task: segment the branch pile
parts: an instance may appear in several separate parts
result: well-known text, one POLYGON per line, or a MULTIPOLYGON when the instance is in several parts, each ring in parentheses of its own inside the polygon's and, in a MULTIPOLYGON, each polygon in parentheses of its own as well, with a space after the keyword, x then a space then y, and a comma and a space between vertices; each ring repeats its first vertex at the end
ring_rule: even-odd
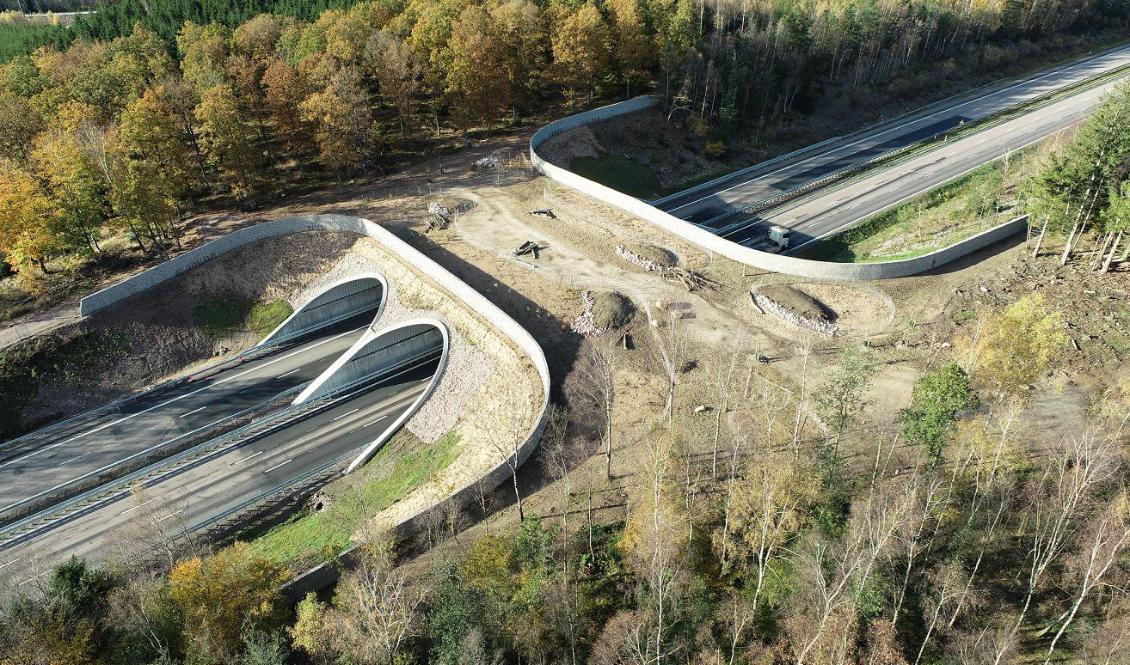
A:
POLYGON ((720 286, 716 281, 698 272, 679 266, 664 266, 655 261, 639 255, 622 245, 617 245, 616 250, 617 255, 628 262, 638 266, 649 272, 657 272, 670 281, 681 282, 688 291, 693 291, 697 289, 714 289, 720 286))

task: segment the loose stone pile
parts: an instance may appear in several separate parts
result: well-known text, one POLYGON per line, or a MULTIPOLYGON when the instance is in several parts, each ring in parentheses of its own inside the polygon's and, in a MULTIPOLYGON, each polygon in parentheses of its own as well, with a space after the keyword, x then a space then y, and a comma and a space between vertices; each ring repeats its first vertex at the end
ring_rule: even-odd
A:
POLYGON ((581 298, 583 305, 583 313, 573 321, 571 325, 571 329, 578 334, 586 336, 597 335, 605 331, 597 327, 593 311, 595 303, 595 299, 591 291, 586 290, 581 293, 581 298))
POLYGON ((837 326, 827 321, 822 321, 800 316, 773 300, 759 293, 753 293, 752 297, 756 305, 764 311, 795 325, 831 337, 837 333, 837 326))

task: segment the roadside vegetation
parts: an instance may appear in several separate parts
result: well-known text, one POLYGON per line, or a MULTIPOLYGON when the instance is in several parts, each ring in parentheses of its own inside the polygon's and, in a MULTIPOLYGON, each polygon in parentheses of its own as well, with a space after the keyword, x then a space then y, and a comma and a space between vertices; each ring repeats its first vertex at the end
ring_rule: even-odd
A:
POLYGON ((1021 212, 1020 187, 1038 171, 1039 167, 1060 141, 1059 137, 1048 140, 1038 151, 1032 149, 1009 155, 887 211, 867 219, 850 229, 820 241, 800 253, 803 257, 821 260, 862 263, 904 260, 937 251, 1019 216, 1021 212))
POLYGON ((293 311, 290 305, 284 300, 277 300, 266 302, 258 302, 237 298, 213 298, 197 304, 193 309, 193 318, 203 334, 210 340, 218 340, 246 330, 259 338, 264 337, 285 320, 293 311))
MULTIPOLYGON (((370 492, 350 506, 342 495, 327 510, 280 527, 258 540, 209 553, 189 542, 157 555, 167 563, 144 569, 131 557, 95 571, 74 560, 42 579, 43 597, 27 597, 10 607, 0 624, 6 663, 58 662, 203 663, 345 663, 638 662, 769 663, 989 663, 1124 660, 1127 608, 1118 582, 1129 572, 1130 518, 1122 425, 1130 414, 1130 391, 1116 384, 1100 396, 1084 429, 1048 448, 1030 449, 1022 419, 1065 355, 1064 320, 1040 295, 1028 295, 961 328, 952 349, 917 381, 910 404, 892 424, 897 437, 870 441, 871 452, 858 456, 848 442, 867 415, 877 369, 875 351, 847 349, 813 387, 826 432, 814 440, 796 437, 797 402, 786 399, 750 437, 724 434, 713 456, 688 451, 711 438, 689 417, 657 418, 628 485, 630 508, 622 519, 595 520, 582 486, 563 485, 564 513, 529 515, 515 527, 452 542, 428 565, 405 568, 398 564, 410 547, 338 514, 363 514, 385 490, 370 492), (342 538, 352 533, 361 546, 330 599, 310 595, 289 615, 278 589, 292 575, 285 560, 348 541, 320 542, 332 522, 342 538)), ((558 410, 543 441, 545 470, 566 479, 575 417, 558 410)), ((457 530, 461 518, 456 513, 435 519, 440 540, 457 530)), ((742 377, 724 373, 719 375, 739 405, 742 377)), ((398 461, 384 470, 391 479, 410 470, 398 461)))
POLYGON ((354 532, 364 528, 367 519, 385 509, 448 467, 459 455, 459 436, 449 433, 430 445, 426 445, 407 430, 402 429, 387 442, 367 464, 352 475, 332 482, 318 492, 322 510, 315 512, 309 509, 298 512, 287 521, 250 541, 251 551, 257 555, 285 564, 298 571, 336 557, 350 545, 354 532))

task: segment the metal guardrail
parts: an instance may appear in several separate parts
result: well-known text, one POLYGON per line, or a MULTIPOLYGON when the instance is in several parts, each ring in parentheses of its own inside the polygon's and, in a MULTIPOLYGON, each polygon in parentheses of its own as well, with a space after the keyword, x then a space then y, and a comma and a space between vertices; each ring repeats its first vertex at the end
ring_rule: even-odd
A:
POLYGON ((696 225, 724 237, 740 229, 730 228, 711 230, 710 225, 740 216, 747 216, 776 207, 781 204, 828 185, 872 169, 876 165, 895 160, 933 145, 941 137, 959 139, 968 134, 976 134, 1000 125, 1022 113, 1027 113, 1044 108, 1062 98, 1081 91, 1094 88, 1121 77, 1130 70, 1130 64, 1103 74, 1050 92, 1013 107, 1008 108, 949 131, 941 132, 860 163, 842 168, 813 181, 770 197, 764 198, 696 225))
MULTIPOLYGON (((396 366, 383 369, 380 373, 364 377, 313 400, 289 407, 263 421, 254 422, 90 490, 23 519, 0 528, 0 536, 6 539, 0 543, 0 550, 20 544, 30 537, 54 527, 58 523, 95 509, 107 501, 125 498, 135 485, 150 486, 196 465, 204 463, 233 449, 283 429, 332 407, 338 402, 350 399, 375 387, 390 374, 401 373, 407 365, 414 363, 427 354, 422 354, 396 366)), ((261 493, 253 499, 260 502, 270 497, 261 493)), ((297 392, 300 386, 285 392, 297 392)))
MULTIPOLYGON (((1055 72, 1092 61, 1125 48, 1130 44, 1123 44, 1106 49, 1083 60, 1069 60, 1037 74, 1021 76, 1001 81, 994 81, 941 99, 913 111, 878 122, 848 133, 839 135, 718 177, 711 180, 647 202, 651 206, 658 207, 675 198, 699 192, 730 179, 771 167, 783 162, 799 158, 835 142, 850 140, 878 129, 911 122, 925 117, 957 102, 967 104, 993 92, 998 92, 1027 81, 1037 79, 1055 72)), ((1127 68, 1123 67, 1050 93, 1052 95, 1109 76, 1127 68)))

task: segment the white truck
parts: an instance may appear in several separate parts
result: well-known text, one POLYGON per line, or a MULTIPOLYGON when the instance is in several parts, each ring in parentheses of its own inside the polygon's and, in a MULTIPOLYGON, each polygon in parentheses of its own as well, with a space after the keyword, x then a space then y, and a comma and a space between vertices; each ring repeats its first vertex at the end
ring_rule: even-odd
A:
POLYGON ((774 225, 769 228, 767 236, 770 246, 767 251, 778 253, 783 251, 789 247, 789 229, 778 225, 774 225))

